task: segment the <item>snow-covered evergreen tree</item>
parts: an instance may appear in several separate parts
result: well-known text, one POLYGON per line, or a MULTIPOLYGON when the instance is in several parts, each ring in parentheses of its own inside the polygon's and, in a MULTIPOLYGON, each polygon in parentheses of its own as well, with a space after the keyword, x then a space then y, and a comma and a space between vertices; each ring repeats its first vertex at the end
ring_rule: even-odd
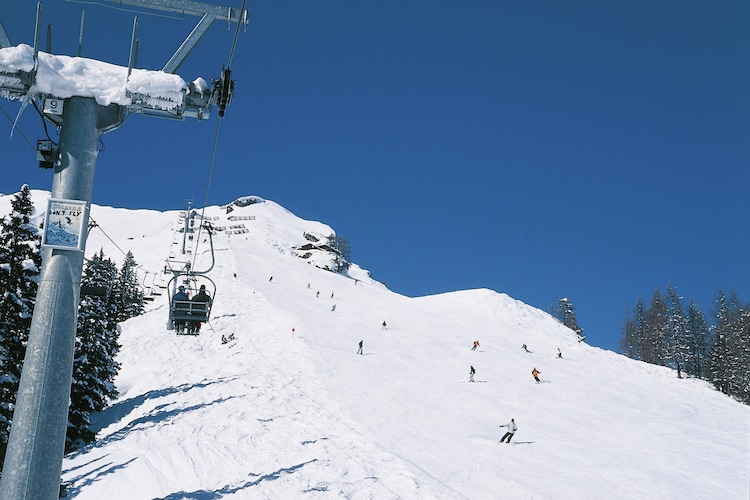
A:
POLYGON ((638 337, 638 327, 635 320, 630 317, 630 312, 626 309, 626 317, 621 330, 622 334, 620 341, 620 353, 632 359, 640 359, 640 353, 638 337))
POLYGON ((728 382, 730 340, 731 334, 730 330, 731 320, 731 308, 724 291, 720 291, 715 302, 714 311, 716 322, 713 341, 709 356, 709 379, 718 389, 726 394, 731 394, 728 382))
POLYGON ((676 287, 670 285, 667 289, 666 300, 657 289, 648 308, 638 299, 633 318, 626 310, 626 318, 622 328, 621 352, 629 357, 650 363, 676 368, 678 376, 684 373, 710 381, 717 389, 745 403, 750 405, 750 305, 743 303, 733 290, 728 296, 721 290, 716 298, 713 314, 715 325, 711 327, 703 314, 693 300, 685 311, 676 287))
POLYGON ((644 360, 650 351, 646 338, 645 330, 646 324, 646 309, 643 300, 639 297, 637 300, 634 313, 634 317, 631 318, 628 310, 626 310, 626 320, 622 327, 621 352, 632 359, 640 360, 644 360))
POLYGON ((113 301, 117 310, 117 321, 121 322, 139 315, 143 314, 143 291, 139 285, 137 274, 137 264, 132 252, 127 252, 119 273, 118 278, 113 288, 113 301))
POLYGON ((553 310, 553 315, 567 327, 574 331, 580 339, 582 336, 583 329, 578 325, 572 302, 569 298, 560 298, 553 310))
POLYGON ((651 342, 647 330, 647 309, 643 299, 639 297, 636 303, 635 314, 636 336, 637 336, 639 357, 635 359, 646 361, 651 358, 652 348, 651 342))
POLYGON ((685 361, 685 366, 687 373, 699 378, 706 378, 707 352, 708 351, 710 330, 704 314, 698 307, 694 301, 691 301, 687 310, 685 330, 686 338, 688 345, 688 352, 685 361))
POLYGON ((335 255, 334 268, 332 271, 339 273, 345 272, 350 266, 351 249, 348 240, 344 237, 333 234, 329 238, 329 245, 332 249, 335 255))
POLYGON ((104 410, 110 400, 118 395, 113 381, 120 367, 114 358, 119 350, 117 322, 117 308, 113 301, 110 285, 118 279, 116 265, 100 251, 85 265, 82 280, 82 290, 88 290, 89 294, 82 294, 79 308, 71 395, 66 442, 66 451, 71 451, 92 441, 95 437, 90 428, 90 414, 104 410))
POLYGON ((734 290, 727 296, 724 292, 720 291, 715 303, 716 328, 714 334, 714 341, 709 353, 709 363, 708 378, 719 390, 746 403, 750 403, 750 377, 748 368, 750 361, 750 342, 747 337, 750 333, 750 308, 742 303, 734 290))
POLYGON ((30 221, 34 211, 29 187, 25 184, 11 201, 12 213, 0 221, 0 460, 4 460, 14 406, 20 378, 36 295, 41 264, 40 246, 41 240, 38 228, 30 221))
POLYGON ((733 372, 734 372, 736 384, 736 395, 738 399, 746 404, 750 404, 750 307, 745 303, 742 308, 738 319, 737 336, 737 344, 734 350, 733 372))
POLYGON ((647 311, 647 320, 645 330, 646 343, 649 347, 649 357, 642 360, 650 363, 665 366, 669 355, 669 322, 667 306, 658 288, 653 295, 647 311))
POLYGON ((675 286, 669 285, 667 289, 668 304, 667 311, 669 332, 666 341, 669 353, 667 364, 676 369, 678 378, 682 378, 682 373, 685 368, 690 351, 690 343, 687 337, 687 323, 682 300, 675 286))

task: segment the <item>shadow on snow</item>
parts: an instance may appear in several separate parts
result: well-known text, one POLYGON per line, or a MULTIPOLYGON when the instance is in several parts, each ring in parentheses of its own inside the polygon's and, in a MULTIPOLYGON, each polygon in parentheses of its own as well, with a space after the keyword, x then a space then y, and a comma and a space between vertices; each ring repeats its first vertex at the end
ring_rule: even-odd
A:
POLYGON ((263 482, 275 480, 286 474, 292 474, 306 465, 317 461, 317 459, 313 459, 290 467, 280 469, 265 475, 249 474, 253 478, 242 484, 235 486, 226 486, 220 489, 212 491, 206 490, 201 490, 190 492, 175 492, 165 497, 160 497, 153 500, 208 500, 219 499, 227 495, 230 495, 242 490, 256 486, 263 482))

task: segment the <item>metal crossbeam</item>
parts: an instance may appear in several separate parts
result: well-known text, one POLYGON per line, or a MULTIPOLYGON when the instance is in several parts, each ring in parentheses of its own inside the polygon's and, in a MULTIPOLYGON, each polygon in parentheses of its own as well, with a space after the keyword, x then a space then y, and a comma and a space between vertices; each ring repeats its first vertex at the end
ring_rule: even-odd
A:
POLYGON ((0 20, 0 48, 10 47, 11 43, 8 36, 6 31, 0 20))
POLYGON ((149 9, 158 10, 190 15, 201 16, 205 14, 209 15, 217 19, 225 19, 229 22, 247 22, 243 18, 247 15, 237 9, 188 0, 102 0, 108 3, 149 9))
POLYGON ((200 16, 201 18, 196 26, 165 65, 163 71, 169 73, 175 73, 215 20, 226 20, 228 24, 233 22, 247 24, 247 11, 243 9, 237 9, 187 0, 103 0, 109 3, 147 9, 166 11, 186 15, 200 16))

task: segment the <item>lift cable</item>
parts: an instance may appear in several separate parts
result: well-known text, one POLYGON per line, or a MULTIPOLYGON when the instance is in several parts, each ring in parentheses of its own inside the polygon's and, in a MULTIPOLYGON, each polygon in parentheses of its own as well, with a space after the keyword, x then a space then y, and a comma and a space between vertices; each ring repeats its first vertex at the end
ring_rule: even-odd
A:
POLYGON ((125 251, 112 239, 94 219, 89 215, 89 229, 98 228, 111 243, 121 252, 124 256, 127 255, 125 251))
POLYGON ((134 13, 140 15, 145 15, 170 19, 180 20, 185 19, 185 15, 175 15, 163 14, 150 11, 142 10, 131 8, 125 8, 121 5, 117 6, 109 5, 101 1, 89 0, 62 0, 69 3, 75 3, 87 5, 94 5, 103 7, 124 12, 134 13))
MULTIPOLYGON (((240 28, 242 22, 238 21, 229 57, 228 59, 227 68, 230 68, 233 58, 238 39, 240 28)), ((246 5, 246 0, 243 0, 242 7, 241 5, 240 13, 244 13, 246 5)))
MULTIPOLYGON (((123 255, 123 256, 127 256, 127 252, 124 251, 107 233, 90 215, 89 217, 89 230, 94 228, 98 228, 104 235, 123 255)), ((140 264, 139 263, 136 267, 144 272, 148 274, 148 273, 157 274, 150 271, 140 264)))
MULTIPOLYGON (((210 159, 203 204, 200 216, 200 222, 196 242, 196 246, 199 244, 202 230, 203 230, 203 225, 204 215, 208 199, 212 174, 214 166, 216 152, 221 121, 219 117, 217 120, 211 155, 210 159)), ((197 258, 197 250, 193 255, 193 261, 190 268, 195 269, 195 262, 197 258)))
MULTIPOLYGON (((36 151, 36 147, 34 145, 23 132, 17 124, 16 123, 15 128, 34 151, 36 151)), ((14 120, 2 106, 0 106, 0 111, 7 117, 11 124, 14 124, 14 120)))
MULTIPOLYGON (((219 110, 210 160, 203 204, 201 211, 201 220, 198 231, 196 245, 200 243, 200 238, 203 227, 203 218, 208 201, 211 179, 214 166, 220 126, 224 114, 222 106, 226 106, 229 96, 225 95, 232 90, 232 83, 229 79, 231 63, 234 55, 239 35, 240 27, 242 23, 238 21, 229 55, 227 68, 222 73, 220 93, 224 94, 220 96, 219 110)), ((247 0, 243 0, 240 12, 244 12, 247 0)), ((192 266, 194 268, 197 252, 194 252, 192 266)))

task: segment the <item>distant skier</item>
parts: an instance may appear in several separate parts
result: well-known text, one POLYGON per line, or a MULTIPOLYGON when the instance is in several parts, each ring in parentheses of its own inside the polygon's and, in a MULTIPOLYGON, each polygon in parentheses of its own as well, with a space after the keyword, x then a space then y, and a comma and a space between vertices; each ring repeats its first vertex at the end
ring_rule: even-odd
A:
POLYGON ((475 340, 473 343, 472 351, 475 351, 480 345, 478 340, 475 340))
POLYGON ((510 423, 498 426, 501 427, 507 427, 508 431, 504 434, 499 443, 503 443, 507 437, 507 443, 510 443, 511 439, 515 433, 517 429, 517 425, 515 424, 514 419, 511 419, 510 423))
POLYGON ((526 344, 524 343, 522 346, 522 348, 527 352, 531 352, 528 349, 526 344))
POLYGON ((316 298, 319 298, 320 293, 319 289, 316 293, 316 298))
POLYGON ((384 330, 388 329, 387 328, 387 325, 385 321, 384 320, 381 326, 381 329, 384 330))
POLYGON ((363 340, 360 340, 359 344, 359 348, 357 352, 357 354, 363 355, 363 340))
POLYGON ((336 304, 334 304, 331 309, 331 310, 333 313, 336 309, 336 304))
POLYGON ((561 359, 562 358, 562 354, 559 348, 557 350, 558 352, 557 357, 561 359))
POLYGON ((331 298, 334 298, 334 292, 331 293, 331 298))
POLYGON ((470 378, 469 382, 474 382, 474 380, 475 370, 473 366, 470 366, 470 378))
POLYGON ((540 373, 535 367, 532 371, 532 375, 537 383, 540 383, 540 379, 539 378, 540 373))
POLYGON ((273 280, 273 276, 270 276, 269 281, 270 282, 274 281, 273 280))

